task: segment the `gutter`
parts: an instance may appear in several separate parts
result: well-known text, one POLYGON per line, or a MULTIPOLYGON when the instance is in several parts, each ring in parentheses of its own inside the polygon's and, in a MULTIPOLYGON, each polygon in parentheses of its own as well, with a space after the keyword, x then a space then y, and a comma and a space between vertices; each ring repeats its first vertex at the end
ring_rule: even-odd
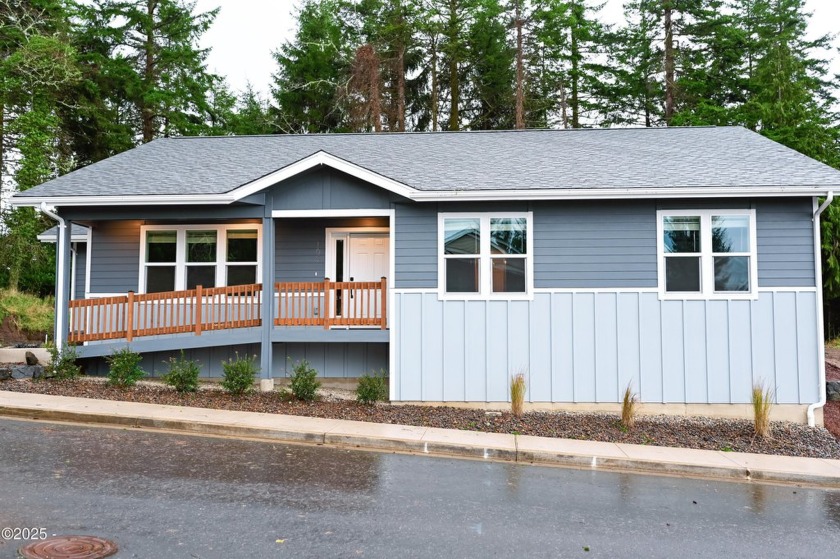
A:
POLYGON ((65 251, 61 248, 67 234, 67 228, 66 221, 55 212, 55 208, 48 207, 45 201, 40 204, 40 211, 54 220, 58 222, 58 235, 56 240, 58 249, 56 279, 56 310, 55 317, 56 331, 54 337, 56 349, 61 352, 63 344, 63 337, 58 330, 63 327, 66 310, 64 304, 65 298, 65 283, 64 279, 66 270, 65 251))
POLYGON ((826 390, 824 319, 822 284, 821 234, 820 227, 820 217, 824 210, 832 203, 834 196, 834 191, 829 191, 824 202, 816 209, 813 215, 815 254, 816 293, 818 320, 818 351, 819 391, 820 397, 819 401, 808 406, 807 411, 807 419, 809 427, 815 427, 815 411, 824 407, 827 399, 826 390))

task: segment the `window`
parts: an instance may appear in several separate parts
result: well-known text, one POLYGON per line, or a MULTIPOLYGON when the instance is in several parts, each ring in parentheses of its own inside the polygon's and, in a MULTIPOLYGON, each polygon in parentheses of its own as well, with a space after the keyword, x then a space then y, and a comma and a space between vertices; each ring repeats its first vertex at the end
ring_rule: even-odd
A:
POLYGON ((694 298, 717 297, 726 298, 749 297, 755 293, 756 275, 755 236, 755 210, 672 210, 658 212, 660 264, 659 283, 664 296, 676 298, 694 298))
POLYGON ((259 275, 259 227, 250 223, 249 225, 198 226, 145 226, 140 229, 143 245, 139 291, 147 293, 192 289, 200 285, 206 287, 241 285, 257 283, 259 275))
POLYGON ((532 218, 530 213, 514 214, 444 214, 439 214, 439 230, 440 242, 439 283, 442 295, 451 298, 484 298, 488 297, 507 298, 526 297, 530 294, 532 285, 531 234, 530 230, 532 218))

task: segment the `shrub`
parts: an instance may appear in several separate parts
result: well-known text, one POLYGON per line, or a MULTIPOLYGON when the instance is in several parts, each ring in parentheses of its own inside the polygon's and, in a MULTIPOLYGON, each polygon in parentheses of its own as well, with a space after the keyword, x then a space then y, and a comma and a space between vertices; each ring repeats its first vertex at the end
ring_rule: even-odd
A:
POLYGON ((317 389, 320 387, 321 383, 316 380, 317 374, 317 370, 311 367, 310 363, 304 359, 295 363, 290 381, 290 385, 292 392, 297 399, 305 401, 311 401, 315 399, 317 389))
POLYGON ((239 357, 238 352, 235 359, 231 359, 222 363, 223 371, 223 378, 220 384, 225 390, 234 395, 240 395, 249 391, 253 388, 254 378, 258 372, 256 364, 256 356, 246 357, 239 357))
POLYGON ((198 381, 200 373, 200 366, 197 361, 186 358, 182 350, 179 358, 171 357, 167 363, 169 370, 162 378, 167 385, 172 386, 177 392, 195 392, 198 388, 198 381))
POLYGON ((54 344, 48 344, 47 349, 50 355, 50 361, 45 368, 45 377, 60 380, 71 380, 77 378, 81 373, 81 367, 76 364, 77 354, 75 347, 66 345, 59 351, 54 344))
POLYGON ((356 390, 357 401, 364 404, 373 404, 378 401, 384 401, 388 399, 387 373, 384 369, 377 372, 372 372, 372 374, 365 373, 359 380, 356 390))
POLYGON ((625 390, 622 402, 620 423, 623 429, 630 430, 634 428, 636 419, 638 398, 636 394, 632 392, 632 380, 627 386, 625 390))
POLYGON ((770 436, 770 413, 773 403, 774 396, 773 392, 768 386, 766 389, 763 382, 757 382, 753 385, 752 392, 752 400, 754 415, 754 427, 756 435, 763 438, 770 436))
POLYGON ((147 374, 139 365, 142 360, 142 355, 133 351, 128 347, 125 348, 114 351, 111 356, 105 358, 109 365, 108 382, 113 385, 123 388, 129 387, 134 385, 147 374))
POLYGON ((521 417, 523 413, 524 401, 526 393, 526 383, 524 373, 520 372, 512 376, 510 384, 511 410, 514 416, 521 417))

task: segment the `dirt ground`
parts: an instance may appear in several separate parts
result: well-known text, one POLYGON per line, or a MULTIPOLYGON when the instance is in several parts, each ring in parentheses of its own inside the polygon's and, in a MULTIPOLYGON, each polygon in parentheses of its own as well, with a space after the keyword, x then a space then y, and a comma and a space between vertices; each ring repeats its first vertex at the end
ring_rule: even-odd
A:
POLYGON ((0 346, 5 347, 14 347, 20 344, 24 344, 27 346, 34 344, 42 344, 45 339, 45 333, 41 332, 27 332, 18 328, 11 316, 6 316, 0 323, 0 346))

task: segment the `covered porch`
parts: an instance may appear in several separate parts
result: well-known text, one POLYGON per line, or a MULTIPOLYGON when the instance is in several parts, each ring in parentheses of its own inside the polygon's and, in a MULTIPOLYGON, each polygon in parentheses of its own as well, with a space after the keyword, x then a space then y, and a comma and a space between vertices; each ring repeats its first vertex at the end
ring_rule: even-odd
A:
MULTIPOLYGON (((263 323, 261 311, 264 292, 262 283, 205 289, 199 285, 195 289, 139 294, 130 291, 126 295, 69 301, 69 323, 68 342, 75 344, 116 340, 131 342, 138 338, 190 334, 196 336, 209 332, 261 327, 263 323)), ((371 328, 385 330, 389 327, 387 318, 388 280, 383 277, 377 282, 335 282, 328 278, 319 282, 275 282, 271 293, 274 329, 319 327, 324 330, 371 328)), ((324 338, 323 334, 309 337, 324 338)), ((308 337, 299 333, 298 338, 308 337)))

